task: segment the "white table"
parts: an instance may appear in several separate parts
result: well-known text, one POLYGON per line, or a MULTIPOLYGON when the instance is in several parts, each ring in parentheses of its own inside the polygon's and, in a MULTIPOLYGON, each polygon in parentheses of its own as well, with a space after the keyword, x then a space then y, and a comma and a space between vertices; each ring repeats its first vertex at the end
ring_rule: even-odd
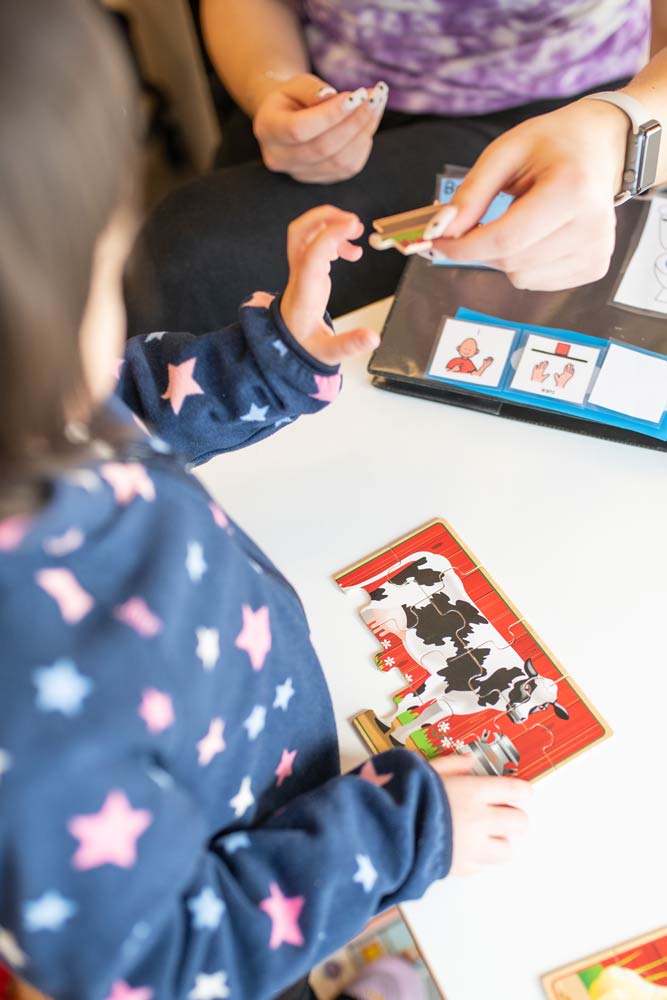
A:
MULTIPOLYGON (((344 767, 354 766, 367 754, 347 720, 362 708, 390 709, 389 696, 401 686, 399 677, 377 671, 372 659, 377 643, 330 577, 336 571, 438 515, 447 518, 582 687, 613 728, 614 736, 535 784, 531 832, 510 866, 435 884, 423 899, 404 908, 417 940, 448 1000, 537 1000, 542 997, 539 973, 667 923, 667 471, 667 455, 388 393, 372 388, 363 358, 346 364, 344 393, 334 405, 315 417, 302 419, 255 447, 215 459, 201 473, 209 488, 282 569, 301 594, 334 699, 344 767)), ((388 299, 339 321, 340 330, 363 324, 380 330, 390 303, 388 299)))

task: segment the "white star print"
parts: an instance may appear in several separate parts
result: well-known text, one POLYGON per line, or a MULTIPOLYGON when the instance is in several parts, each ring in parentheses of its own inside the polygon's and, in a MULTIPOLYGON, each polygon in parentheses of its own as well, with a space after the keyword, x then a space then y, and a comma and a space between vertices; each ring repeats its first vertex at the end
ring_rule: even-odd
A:
POLYGON ((219 639, 219 631, 213 628, 200 627, 196 629, 197 645, 196 655, 201 661, 205 670, 212 670, 215 666, 220 656, 219 639))
POLYGON ((283 357, 288 353, 288 349, 286 345, 280 339, 276 339, 272 341, 272 345, 277 352, 283 357))
POLYGON ((242 780, 238 793, 229 801, 237 818, 241 818, 254 803, 255 799, 251 789, 251 780, 250 776, 245 776, 242 780))
POLYGON ((384 660, 384 665, 387 666, 392 667, 395 663, 395 659, 392 657, 386 657, 384 660))
POLYGON ((80 469, 67 473, 66 478, 74 485, 80 487, 90 493, 97 491, 101 487, 101 482, 99 478, 92 470, 84 469, 80 469))
POLYGON ((161 788, 164 789, 170 788, 173 784, 173 779, 167 771, 158 766, 153 766, 147 770, 147 774, 150 779, 161 788))
POLYGON ((231 995, 227 983, 227 973, 221 970, 212 974, 197 974, 195 985, 188 995, 189 1000, 226 1000, 231 995))
POLYGON ((50 668, 40 668, 33 672, 33 681, 37 688, 37 694, 36 703, 38 708, 44 711, 59 711, 70 717, 78 714, 81 710, 84 698, 88 696, 94 687, 89 679, 79 672, 72 661, 64 659, 58 659, 50 668))
POLYGON ((273 704, 273 708, 280 708, 284 710, 287 710, 289 702, 295 691, 293 687, 291 677, 288 677, 286 681, 281 685, 278 685, 275 690, 275 696, 273 704))
POLYGON ((234 854, 237 850, 250 847, 250 838, 245 832, 238 832, 227 835, 222 842, 224 849, 229 853, 234 854))
POLYGON ((146 336, 145 343, 148 343, 154 341, 160 341, 164 336, 166 331, 160 331, 158 332, 153 332, 146 336))
POLYGON ((22 968, 26 963, 27 957, 21 949, 12 933, 0 926, 0 955, 8 964, 17 968, 22 968))
POLYGON ((206 928, 214 929, 218 927, 221 917, 225 910, 225 904, 213 891, 210 887, 204 887, 198 895, 188 900, 188 908, 193 915, 193 921, 194 927, 199 929, 206 928))
POLYGON ((200 543, 196 541, 192 541, 188 543, 187 549, 186 568, 191 580, 196 583, 201 580, 208 567, 204 558, 203 549, 200 543))
POLYGON ((254 740, 265 727, 266 713, 266 708, 257 704, 252 710, 250 714, 242 724, 247 731, 250 740, 254 740))
POLYGON ((269 408, 268 406, 260 407, 253 402, 248 412, 240 417, 241 421, 252 422, 262 422, 266 420, 266 414, 269 408))
POLYGON ((391 647, 391 641, 387 639, 386 639, 382 641, 382 646, 386 649, 392 648, 391 647))
POLYGON ((292 417, 284 417, 275 421, 274 427, 277 428, 283 425, 288 424, 292 422, 292 417))
POLYGON ((358 869, 353 878, 353 881, 361 884, 365 892, 369 893, 372 889, 377 879, 377 873, 368 855, 358 853, 355 857, 358 867, 358 869))
POLYGON ((0 748, 0 779, 11 767, 12 763, 12 759, 10 754, 5 750, 0 748))
POLYGON ((44 893, 38 900, 25 902, 24 911, 24 921, 28 930, 33 931, 47 930, 54 931, 61 930, 65 922, 75 914, 78 908, 74 902, 67 899, 57 892, 52 891, 44 893))

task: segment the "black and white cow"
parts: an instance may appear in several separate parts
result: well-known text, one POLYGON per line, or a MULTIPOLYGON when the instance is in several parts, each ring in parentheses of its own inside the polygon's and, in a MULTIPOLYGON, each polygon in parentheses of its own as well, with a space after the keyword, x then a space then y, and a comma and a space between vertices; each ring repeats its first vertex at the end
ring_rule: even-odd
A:
POLYGON ((504 713, 515 723, 525 722, 532 713, 551 709, 562 719, 568 719, 568 711, 558 703, 557 682, 537 673, 530 659, 524 661, 504 639, 469 597, 459 576, 444 556, 424 552, 415 554, 408 566, 399 566, 389 578, 370 592, 370 602, 362 611, 363 618, 380 637, 388 632, 399 635, 411 657, 428 671, 429 677, 417 691, 405 697, 389 723, 407 710, 421 708, 424 702, 433 701, 416 719, 391 730, 392 737, 403 744, 416 729, 453 715, 471 715, 489 709, 504 713))

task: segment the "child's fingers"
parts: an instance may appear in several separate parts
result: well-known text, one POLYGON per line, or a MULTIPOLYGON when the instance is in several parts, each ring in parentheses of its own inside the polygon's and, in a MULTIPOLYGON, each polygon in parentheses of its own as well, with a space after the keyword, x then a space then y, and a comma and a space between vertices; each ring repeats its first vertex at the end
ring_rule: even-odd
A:
POLYGON ((310 336, 307 346, 308 351, 324 363, 333 365, 338 364, 347 358, 374 350, 380 343, 379 334, 368 328, 360 328, 337 335, 333 335, 328 331, 323 331, 310 336))
POLYGON ((466 774, 470 773, 474 764, 474 757, 471 753, 463 754, 451 754, 431 760, 431 766, 444 778, 449 776, 466 774))
POLYGON ((345 211, 329 204, 325 204, 312 209, 299 216, 289 224, 287 231, 287 251, 290 262, 296 259, 303 246, 311 242, 329 225, 349 226, 348 230, 343 235, 342 239, 355 239, 363 233, 363 225, 357 216, 353 213, 345 211))
POLYGON ((532 795, 532 786, 524 780, 517 778, 505 776, 506 777, 486 777, 481 779, 482 784, 480 789, 487 804, 501 806, 523 806, 529 801, 532 795))
POLYGON ((295 282, 300 285, 303 281, 314 281, 329 273, 329 264, 340 257, 349 260, 357 260, 361 255, 361 248, 354 248, 349 240, 363 233, 363 225, 355 217, 336 223, 326 224, 290 260, 290 266, 293 271, 295 282))

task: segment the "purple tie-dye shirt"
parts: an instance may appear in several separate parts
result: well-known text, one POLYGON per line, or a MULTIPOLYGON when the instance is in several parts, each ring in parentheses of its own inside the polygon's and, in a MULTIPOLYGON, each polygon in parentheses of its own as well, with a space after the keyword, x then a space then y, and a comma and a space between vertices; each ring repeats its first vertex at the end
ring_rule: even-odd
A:
POLYGON ((317 74, 341 90, 372 84, 383 78, 390 86, 389 107, 406 112, 463 115, 483 114, 546 98, 568 97, 611 80, 633 75, 647 58, 650 20, 649 0, 374 0, 301 0, 308 44, 317 74))

